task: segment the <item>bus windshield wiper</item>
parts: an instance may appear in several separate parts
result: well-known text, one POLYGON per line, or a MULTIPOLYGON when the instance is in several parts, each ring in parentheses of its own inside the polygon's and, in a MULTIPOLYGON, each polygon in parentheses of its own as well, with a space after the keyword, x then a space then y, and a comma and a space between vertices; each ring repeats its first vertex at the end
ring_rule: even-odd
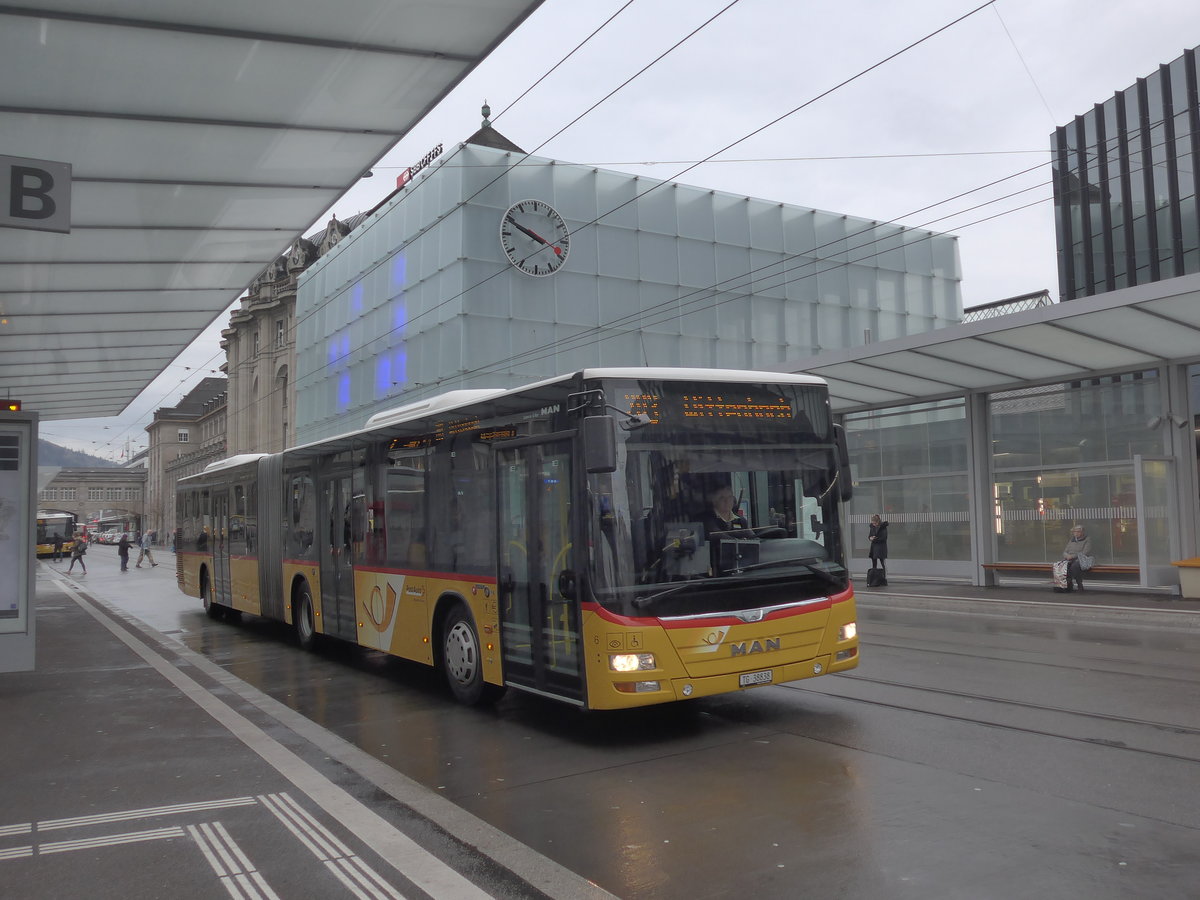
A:
POLYGON ((657 599, 677 592, 688 586, 694 586, 695 581, 685 581, 674 584, 664 589, 652 594, 640 596, 635 596, 631 603, 636 607, 642 608, 657 599))
POLYGON ((797 559, 783 559, 751 564, 740 567, 737 573, 768 568, 791 566, 801 566, 831 584, 840 586, 843 580, 837 575, 818 565, 813 562, 797 559))

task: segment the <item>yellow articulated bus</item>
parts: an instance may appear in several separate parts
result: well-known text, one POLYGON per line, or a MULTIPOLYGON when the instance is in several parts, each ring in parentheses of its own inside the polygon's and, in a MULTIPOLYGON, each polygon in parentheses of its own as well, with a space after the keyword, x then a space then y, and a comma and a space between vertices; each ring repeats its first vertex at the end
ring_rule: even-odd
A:
POLYGON ((273 454, 234 456, 178 483, 176 543, 179 585, 215 617, 237 610, 292 624, 302 648, 324 639, 343 640, 441 668, 457 700, 471 704, 494 698, 508 686, 592 709, 616 709, 695 698, 850 670, 858 664, 855 601, 846 566, 840 506, 851 490, 845 440, 831 418, 826 384, 814 377, 738 370, 606 368, 585 370, 512 390, 456 391, 373 416, 362 430, 273 454))

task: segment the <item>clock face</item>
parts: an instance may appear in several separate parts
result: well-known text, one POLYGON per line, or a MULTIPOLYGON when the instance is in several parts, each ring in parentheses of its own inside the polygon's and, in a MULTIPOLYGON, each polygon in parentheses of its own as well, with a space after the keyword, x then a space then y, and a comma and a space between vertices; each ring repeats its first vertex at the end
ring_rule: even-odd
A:
POLYGON ((563 265, 569 253, 569 231, 562 217, 549 205, 542 200, 521 200, 509 208, 504 215, 500 227, 501 243, 506 255, 514 267, 532 276, 544 276, 552 274, 563 265))

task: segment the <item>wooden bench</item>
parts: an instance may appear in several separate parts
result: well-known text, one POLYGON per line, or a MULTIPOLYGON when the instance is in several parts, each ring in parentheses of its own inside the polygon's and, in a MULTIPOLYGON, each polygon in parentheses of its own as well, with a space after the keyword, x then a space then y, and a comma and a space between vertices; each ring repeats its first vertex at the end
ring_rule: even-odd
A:
MULTIPOLYGON (((1026 572, 1050 575, 1052 563, 1014 563, 986 563, 981 565, 985 570, 994 571, 1011 571, 1026 572)), ((1085 573, 1085 577, 1097 574, 1139 575, 1140 567, 1135 565, 1113 564, 1097 564, 1085 573)))

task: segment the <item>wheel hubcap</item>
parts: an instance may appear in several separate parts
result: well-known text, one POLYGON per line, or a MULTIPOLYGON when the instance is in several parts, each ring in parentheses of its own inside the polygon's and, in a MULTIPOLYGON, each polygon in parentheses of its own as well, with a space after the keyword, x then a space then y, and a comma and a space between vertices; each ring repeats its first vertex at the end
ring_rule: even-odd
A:
POLYGON ((472 632, 465 622, 460 621, 451 628, 447 635, 445 645, 445 655, 447 670, 455 680, 461 683, 468 683, 473 679, 477 664, 477 648, 472 632))

